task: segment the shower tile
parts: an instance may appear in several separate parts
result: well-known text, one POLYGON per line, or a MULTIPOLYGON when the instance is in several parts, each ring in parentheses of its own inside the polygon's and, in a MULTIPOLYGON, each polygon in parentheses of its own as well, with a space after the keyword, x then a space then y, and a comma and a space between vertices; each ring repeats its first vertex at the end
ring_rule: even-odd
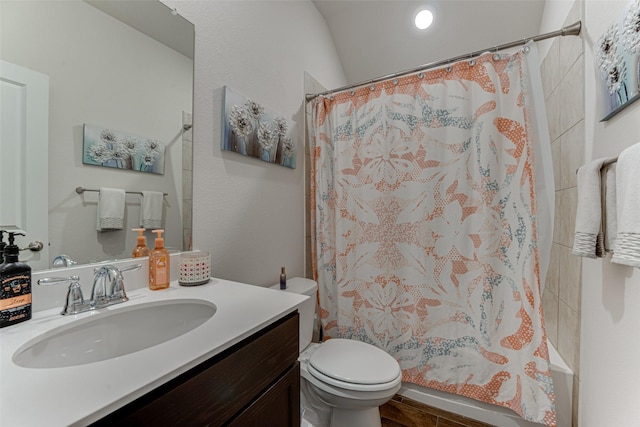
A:
POLYGON ((184 250, 192 250, 192 229, 190 228, 183 227, 183 246, 184 250))
POLYGON ((192 199, 193 197, 192 174, 192 172, 187 170, 183 170, 182 173, 182 181, 183 199, 192 199))
POLYGON ((579 410, 579 391, 580 383, 579 376, 574 373, 573 380, 573 385, 572 408, 572 426, 579 426, 579 416, 578 418, 579 410))
POLYGON ((560 203, 562 192, 560 191, 555 191, 554 214, 554 223, 553 238, 553 242, 559 244, 561 241, 561 234, 562 234, 560 221, 561 215, 561 203, 560 203))
POLYGON ((568 189, 562 190, 560 192, 559 230, 559 243, 564 246, 569 247, 573 246, 576 213, 577 207, 577 187, 573 187, 568 189))
POLYGON ((551 94, 549 98, 546 103, 546 108, 549 131, 549 137, 552 142, 558 139, 561 133, 560 118, 560 87, 557 87, 551 94))
POLYGON ((545 293, 547 289, 557 295, 558 295, 558 289, 560 265, 561 265, 559 260, 560 254, 560 250, 561 246, 557 243, 553 243, 551 249, 549 264, 545 284, 545 293))
POLYGON ((190 229, 194 227, 192 227, 193 219, 192 221, 193 213, 193 202, 190 198, 189 200, 182 200, 182 226, 190 229))
POLYGON ((570 307, 560 300, 558 314, 558 350, 560 354, 565 361, 574 372, 578 372, 579 368, 580 331, 580 314, 570 308, 570 307))
POLYGON ((584 118, 584 68, 581 59, 574 63, 563 78, 559 86, 560 92, 559 102, 560 118, 560 132, 564 133, 584 118))
POLYGON ((549 289, 545 289, 542 299, 545 324, 547 337, 556 348, 558 344, 558 314, 559 300, 558 296, 549 289))
MULTIPOLYGON (((567 72, 583 52, 583 48, 582 37, 578 36, 566 36, 564 37, 558 37, 559 47, 560 69, 560 75, 566 74, 567 72)), ((570 25, 580 20, 584 21, 582 18, 582 2, 576 0, 565 21, 564 26, 570 25)), ((584 27, 582 32, 584 35, 584 27)))
POLYGON ((550 96, 557 87, 560 81, 559 62, 559 47, 558 38, 555 38, 551 45, 551 46, 541 65, 541 72, 543 87, 544 99, 548 100, 550 96))
POLYGON ((554 178, 554 185, 557 190, 561 189, 560 180, 561 182, 561 140, 557 139, 551 143, 551 148, 553 168, 554 178))
POLYGON ((576 170, 585 162, 585 136, 584 121, 583 119, 561 136, 561 171, 560 188, 576 187, 577 183, 577 177, 576 170))
POLYGON ((193 165, 192 150, 193 144, 191 140, 187 140, 183 139, 182 144, 182 169, 191 171, 193 169, 193 165))
POLYGON ((559 272, 559 294, 560 300, 566 304, 574 311, 579 313, 580 309, 581 289, 580 290, 581 278, 581 258, 573 255, 570 248, 564 247, 560 247, 560 257, 559 263, 562 267, 559 272))

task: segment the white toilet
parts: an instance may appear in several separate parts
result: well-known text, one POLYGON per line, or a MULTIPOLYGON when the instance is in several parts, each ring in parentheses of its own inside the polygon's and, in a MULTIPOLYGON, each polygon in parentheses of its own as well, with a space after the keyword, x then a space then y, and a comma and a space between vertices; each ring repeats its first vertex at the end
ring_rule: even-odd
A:
MULTIPOLYGON (((312 280, 301 278, 287 279, 287 291, 310 296, 311 298, 298 308, 300 315, 300 355, 302 426, 309 427, 381 427, 379 406, 391 399, 400 388, 402 376, 400 366, 394 358, 379 348, 363 342, 346 339, 331 339, 321 343, 311 343, 314 323, 317 283, 312 280)), ((279 284, 271 287, 279 289, 279 284)))

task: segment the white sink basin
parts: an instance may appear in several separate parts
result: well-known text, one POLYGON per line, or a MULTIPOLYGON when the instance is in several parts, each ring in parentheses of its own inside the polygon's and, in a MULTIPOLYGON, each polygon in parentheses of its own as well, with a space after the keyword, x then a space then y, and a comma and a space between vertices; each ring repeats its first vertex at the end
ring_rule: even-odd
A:
POLYGON ((27 342, 13 354, 13 362, 20 366, 30 368, 56 368, 82 365, 119 357, 155 346, 180 336, 200 326, 215 314, 216 306, 208 301, 191 299, 183 299, 139 304, 110 311, 105 311, 54 329, 27 342))

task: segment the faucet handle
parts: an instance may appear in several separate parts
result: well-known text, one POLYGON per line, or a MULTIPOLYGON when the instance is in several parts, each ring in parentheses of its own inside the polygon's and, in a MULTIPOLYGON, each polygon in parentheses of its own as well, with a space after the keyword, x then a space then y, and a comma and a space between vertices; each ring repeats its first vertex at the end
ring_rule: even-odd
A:
POLYGON ((111 296, 112 300, 119 300, 120 302, 124 302, 128 301, 124 285, 124 279, 122 275, 123 271, 124 272, 139 270, 142 266, 142 264, 135 264, 124 268, 119 269, 115 279, 112 283, 111 292, 111 296))
POLYGON ((123 268, 118 271, 122 272, 135 271, 140 269, 142 266, 142 264, 134 264, 127 267, 123 268))
POLYGON ((37 284, 40 285, 53 285, 63 283, 69 283, 65 304, 61 313, 62 315, 73 314, 77 314, 86 310, 86 304, 84 300, 81 287, 79 281, 79 276, 74 275, 67 278, 55 277, 38 279, 37 284))

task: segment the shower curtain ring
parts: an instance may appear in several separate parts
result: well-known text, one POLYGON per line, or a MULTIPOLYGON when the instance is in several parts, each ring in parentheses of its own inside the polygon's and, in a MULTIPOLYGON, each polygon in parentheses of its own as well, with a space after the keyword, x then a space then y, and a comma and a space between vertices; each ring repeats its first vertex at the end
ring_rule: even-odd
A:
POLYGON ((495 61, 499 61, 500 59, 500 54, 498 52, 498 48, 499 47, 495 46, 493 57, 494 62, 495 61))
POLYGON ((447 65, 445 69, 447 72, 451 72, 452 71, 452 67, 451 65, 447 65))
POLYGON ((419 72, 417 75, 419 79, 422 79, 424 77, 424 73, 423 72, 419 72))

